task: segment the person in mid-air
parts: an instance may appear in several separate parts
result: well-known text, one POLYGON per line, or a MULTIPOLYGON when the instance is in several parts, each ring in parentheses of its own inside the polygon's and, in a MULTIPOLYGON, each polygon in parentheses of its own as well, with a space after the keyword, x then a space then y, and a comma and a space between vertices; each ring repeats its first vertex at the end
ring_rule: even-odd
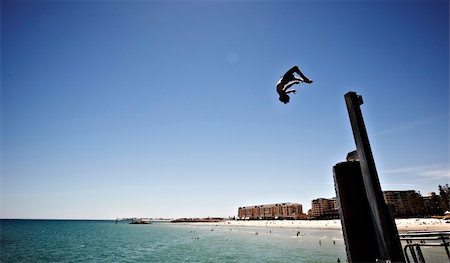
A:
POLYGON ((285 73, 278 82, 277 85, 277 91, 279 95, 279 100, 285 104, 289 102, 290 98, 287 94, 296 92, 295 89, 289 89, 292 85, 297 84, 304 82, 309 84, 313 82, 312 80, 308 78, 302 73, 298 67, 299 66, 294 66, 285 73), (293 73, 297 73, 300 77, 300 78, 296 77, 293 73))

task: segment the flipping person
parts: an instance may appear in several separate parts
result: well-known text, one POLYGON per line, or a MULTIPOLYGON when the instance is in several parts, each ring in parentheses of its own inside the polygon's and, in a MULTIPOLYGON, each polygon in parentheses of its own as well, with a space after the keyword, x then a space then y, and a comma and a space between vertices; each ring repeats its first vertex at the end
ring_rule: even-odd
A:
POLYGON ((292 85, 297 84, 304 82, 309 84, 313 82, 312 80, 308 78, 302 73, 298 67, 299 66, 294 66, 285 73, 278 82, 276 88, 277 86, 277 91, 279 95, 279 100, 285 104, 289 102, 290 98, 287 94, 292 93, 296 93, 296 89, 289 89, 292 85), (293 73, 299 74, 300 78, 296 77, 293 73))

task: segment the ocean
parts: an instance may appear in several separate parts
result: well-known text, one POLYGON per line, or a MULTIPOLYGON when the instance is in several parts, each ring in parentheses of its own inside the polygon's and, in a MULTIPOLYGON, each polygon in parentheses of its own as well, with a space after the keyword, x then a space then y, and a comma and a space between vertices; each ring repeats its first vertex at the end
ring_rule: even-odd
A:
MULTIPOLYGON (((302 262, 338 262, 346 262, 345 246, 342 231, 335 229, 306 229, 302 228, 233 226, 223 224, 211 225, 157 222, 147 225, 130 225, 127 221, 117 222, 113 221, 81 220, 0 220, 0 262, 141 262, 302 262)), ((450 262, 443 247, 424 247, 422 251, 427 263, 450 262)))
POLYGON ((341 230, 251 227, 234 226, 230 227, 223 225, 200 225, 178 224, 163 222, 154 222, 148 225, 132 225, 125 221, 117 223, 113 221, 63 220, 0 220, 0 262, 7 262, 338 262, 345 262, 345 247, 341 230))

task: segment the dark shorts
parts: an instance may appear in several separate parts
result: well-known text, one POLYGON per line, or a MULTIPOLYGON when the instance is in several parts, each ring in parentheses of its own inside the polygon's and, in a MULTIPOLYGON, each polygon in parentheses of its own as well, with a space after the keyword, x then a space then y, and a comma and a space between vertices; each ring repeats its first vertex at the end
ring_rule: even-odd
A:
POLYGON ((285 82, 286 83, 290 82, 296 79, 294 75, 294 74, 287 72, 289 73, 286 73, 283 77, 283 79, 285 82))

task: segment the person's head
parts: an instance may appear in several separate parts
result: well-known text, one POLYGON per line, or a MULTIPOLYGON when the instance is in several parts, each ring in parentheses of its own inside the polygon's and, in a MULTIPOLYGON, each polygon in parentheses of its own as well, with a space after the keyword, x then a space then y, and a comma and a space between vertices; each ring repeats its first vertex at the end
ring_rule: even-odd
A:
POLYGON ((280 94, 279 100, 285 104, 287 104, 289 102, 290 98, 287 94, 282 94, 281 96, 280 94))

